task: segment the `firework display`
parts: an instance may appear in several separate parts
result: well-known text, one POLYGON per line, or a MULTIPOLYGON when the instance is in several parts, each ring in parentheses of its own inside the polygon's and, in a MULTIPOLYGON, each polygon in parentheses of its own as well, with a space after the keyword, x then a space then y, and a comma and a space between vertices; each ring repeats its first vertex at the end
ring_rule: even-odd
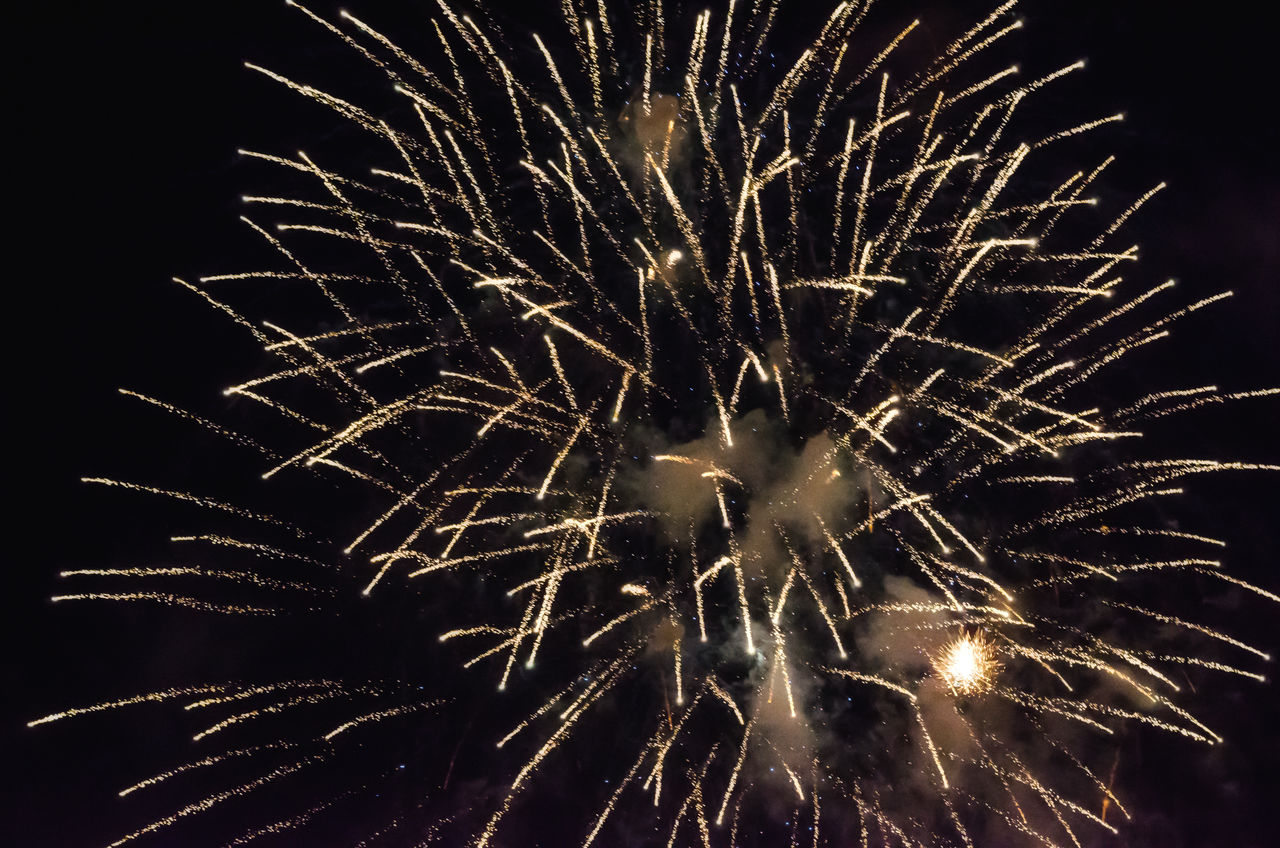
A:
POLYGON ((226 844, 279 840, 366 845, 678 845, 1081 845, 1097 831, 1122 835, 1127 811, 1096 752, 1125 726, 1210 747, 1224 738, 1182 703, 1184 666, 1262 681, 1266 651, 1151 601, 1150 585, 1192 578, 1276 603, 1280 596, 1229 574, 1220 558, 1226 543, 1165 519, 1189 477, 1277 468, 1211 457, 1153 455, 1143 424, 1208 405, 1280 392, 1155 382, 1136 393, 1111 376, 1231 291, 1181 302, 1172 281, 1145 279, 1122 226, 1162 185, 1104 216, 1094 191, 1112 160, 1080 145, 1123 116, 1097 116, 1045 130, 1037 101, 1082 67, 990 67, 1020 23, 1008 1, 923 56, 915 20, 887 29, 864 2, 825 6, 732 0, 698 8, 669 0, 563 0, 543 33, 519 32, 499 13, 442 0, 425 14, 414 51, 359 17, 292 7, 369 67, 384 101, 365 105, 265 67, 249 66, 341 120, 350 134, 310 152, 245 151, 279 188, 245 197, 245 223, 270 251, 262 267, 177 282, 261 346, 263 367, 222 392, 242 413, 234 427, 138 392, 125 393, 227 440, 246 457, 249 496, 227 500, 194 482, 85 478, 135 497, 185 506, 168 562, 63 572, 71 588, 53 600, 164 604, 289 629, 305 625, 351 645, 355 659, 318 651, 285 675, 198 681, 51 714, 30 724, 158 703, 201 722, 181 760, 119 791, 123 797, 184 783, 188 800, 109 840, 115 848, 198 817, 236 824, 226 844), (396 653, 367 657, 374 630, 396 653))

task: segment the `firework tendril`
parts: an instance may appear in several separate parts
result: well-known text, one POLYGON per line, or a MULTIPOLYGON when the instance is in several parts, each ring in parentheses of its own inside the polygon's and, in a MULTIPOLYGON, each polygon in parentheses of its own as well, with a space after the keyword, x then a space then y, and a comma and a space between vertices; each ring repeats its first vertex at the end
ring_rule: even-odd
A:
POLYGON ((911 37, 920 23, 870 26, 868 4, 842 3, 818 18, 808 4, 730 0, 701 11, 668 1, 564 0, 542 34, 512 31, 496 14, 439 0, 410 53, 366 21, 293 7, 385 77, 385 102, 365 107, 257 65, 248 66, 338 117, 355 141, 338 154, 241 152, 278 172, 289 193, 246 196, 246 224, 276 257, 266 267, 177 282, 250 334, 269 365, 223 392, 258 425, 232 428, 134 391, 126 394, 222 435, 251 457, 261 496, 235 501, 146 481, 86 478, 138 497, 175 500, 209 521, 172 538, 181 563, 67 572, 80 588, 54 599, 157 604, 282 624, 318 615, 339 635, 354 620, 333 612, 396 597, 415 671, 371 679, 344 672, 184 685, 46 716, 31 724, 159 701, 201 721, 191 759, 124 788, 122 796, 235 768, 239 777, 111 842, 122 846, 193 817, 246 820, 233 845, 353 822, 399 773, 431 773, 429 791, 367 823, 362 844, 522 845, 539 832, 538 804, 570 793, 577 816, 550 829, 577 844, 785 845, 1078 845, 1094 830, 1117 832, 1127 814, 1092 752, 1124 726, 1213 746, 1223 739, 1179 702, 1183 667, 1258 679, 1267 653, 1215 627, 1151 605, 1147 585, 1180 579, 1280 599, 1226 572, 1220 540, 1176 529, 1161 518, 1193 475, 1276 469, 1210 457, 1150 458, 1141 428, 1156 418, 1278 391, 1171 386, 1119 401, 1109 376, 1228 293, 1174 302, 1172 281, 1144 280, 1120 226, 1163 186, 1102 217, 1094 193, 1110 157, 1065 167, 1117 114, 1043 130, 1027 107, 1082 67, 981 69, 1019 27, 1008 2, 923 60, 911 37), (360 750, 390 757, 351 785, 287 810, 273 800, 360 750), (441 753, 409 761, 391 741, 436 727, 441 753), (477 724, 455 740, 459 711, 477 724))

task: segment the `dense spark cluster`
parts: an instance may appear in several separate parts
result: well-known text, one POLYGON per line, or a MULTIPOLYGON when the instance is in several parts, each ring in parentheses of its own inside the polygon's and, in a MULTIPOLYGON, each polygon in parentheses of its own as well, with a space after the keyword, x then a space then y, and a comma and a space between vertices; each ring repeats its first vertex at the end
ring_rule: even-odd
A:
MULTIPOLYGON (((1151 458, 1139 449, 1142 423, 1209 404, 1276 393, 1177 387, 1112 404, 1108 375, 1226 293, 1164 308, 1173 282, 1144 282, 1120 226, 1161 187, 1100 222, 1091 193, 1111 158, 1064 172, 1059 150, 1121 115, 1041 131, 1024 104, 1083 66, 1080 62, 1024 79, 1017 67, 973 73, 1020 25, 1006 2, 923 63, 900 60, 919 21, 888 31, 858 2, 786 26, 810 40, 792 54, 773 47, 785 9, 775 0, 731 0, 703 11, 664 1, 564 0, 554 35, 504 32, 500 20, 441 1, 428 29, 430 61, 345 11, 336 22, 293 4, 388 78, 387 103, 368 108, 252 64, 253 68, 343 118, 363 135, 342 156, 242 152, 282 170, 297 194, 245 197, 248 207, 284 218, 272 228, 244 219, 277 255, 272 267, 178 282, 251 334, 274 365, 224 391, 270 423, 250 436, 136 392, 126 394, 205 427, 254 455, 264 486, 293 485, 269 510, 149 484, 91 478, 218 515, 217 528, 172 537, 183 564, 67 572, 75 580, 181 582, 191 590, 85 591, 56 598, 149 601, 285 621, 399 593, 407 640, 423 614, 436 639, 412 644, 429 670, 384 682, 334 676, 173 688, 45 717, 33 723, 148 702, 178 702, 211 720, 194 734, 200 755, 122 790, 121 796, 237 763, 250 776, 116 840, 115 846, 336 765, 348 737, 411 733, 456 708, 496 727, 460 741, 427 793, 369 828, 368 844, 523 845, 540 824, 532 808, 570 786, 582 820, 557 824, 552 838, 606 846, 637 832, 671 845, 797 844, 920 845, 1075 844, 1119 802, 1089 760, 1094 739, 1138 723, 1212 746, 1222 738, 1179 704, 1181 667, 1262 678, 1219 653, 1270 657, 1215 627, 1148 608, 1141 582, 1186 577, 1280 599, 1225 572, 1219 540, 1167 527, 1151 508, 1195 475, 1266 467, 1204 458, 1151 458), (447 794, 455 766, 488 782, 469 797, 447 794), (289 292, 283 314, 259 315, 260 292, 289 292), (1172 630, 1197 637, 1165 645, 1148 637, 1172 630)), ((317 827, 381 785, 373 781, 249 829, 232 844, 317 827)))
POLYGON ((980 632, 959 636, 945 647, 940 657, 934 660, 934 668, 954 693, 964 695, 973 695, 991 688, 1000 668, 995 645, 984 637, 980 632))

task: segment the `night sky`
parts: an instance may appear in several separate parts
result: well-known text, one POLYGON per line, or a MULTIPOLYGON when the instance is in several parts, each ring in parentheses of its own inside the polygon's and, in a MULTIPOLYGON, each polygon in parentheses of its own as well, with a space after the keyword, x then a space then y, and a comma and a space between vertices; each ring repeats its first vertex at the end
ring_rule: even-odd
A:
MULTIPOLYGON (((280 2, 31 3, 9 28, 8 129, 22 150, 6 160, 19 192, 8 202, 7 329, 8 497, 4 626, 11 670, 0 715, 5 807, 0 843, 37 846, 104 845, 146 816, 114 794, 123 785, 183 757, 181 731, 150 713, 124 713, 28 730, 24 722, 56 710, 143 690, 182 669, 190 650, 229 677, 255 636, 219 642, 203 617, 117 605, 51 605, 59 569, 138 563, 154 547, 153 502, 86 487, 77 480, 91 473, 177 481, 201 462, 182 453, 182 429, 115 393, 123 385, 172 399, 207 398, 256 363, 254 351, 209 311, 168 281, 251 265, 239 196, 270 186, 263 169, 246 166, 236 147, 295 151, 339 122, 241 67, 245 59, 268 65, 323 63, 334 45, 280 2)), ((1275 33, 1251 4, 1224 2, 1182 11, 1162 2, 1029 2, 1018 50, 1047 52, 1060 65, 1084 55, 1090 64, 1069 95, 1101 116, 1123 109, 1128 121, 1099 136, 1097 148, 1120 156, 1101 189, 1127 199, 1165 179, 1171 186, 1126 229, 1143 248, 1142 273, 1151 280, 1178 277, 1186 302, 1232 287, 1237 297, 1178 327, 1172 343, 1141 361, 1160 388, 1216 383, 1228 392, 1280 384, 1280 153, 1275 33)), ((1118 785, 1135 814, 1128 844, 1161 848, 1280 845, 1280 687, 1217 676, 1190 704, 1228 740, 1214 750, 1158 732, 1131 733, 1122 741, 1118 785)), ((1255 474, 1191 481, 1183 512, 1204 511, 1199 526, 1232 542, 1224 558, 1232 573, 1277 591, 1277 476, 1255 474)), ((1279 463, 1280 404, 1274 398, 1184 416, 1184 454, 1279 463)), ((1280 607, 1250 598, 1231 632, 1280 656, 1280 607)), ((183 830, 138 844, 183 845, 183 830)), ((351 0, 356 13, 388 4, 351 0)), ((905 4, 928 20, 930 3, 905 4)))

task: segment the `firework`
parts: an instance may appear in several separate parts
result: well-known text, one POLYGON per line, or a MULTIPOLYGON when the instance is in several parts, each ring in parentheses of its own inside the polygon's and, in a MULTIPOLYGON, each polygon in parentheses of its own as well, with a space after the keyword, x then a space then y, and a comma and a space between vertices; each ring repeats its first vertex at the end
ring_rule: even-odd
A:
POLYGON ((959 636, 945 647, 940 657, 934 659, 933 664, 938 674, 955 693, 969 695, 986 691, 992 687, 1000 668, 994 645, 978 633, 959 636))
MULTIPOLYGON (((571 790, 578 816, 553 831, 582 845, 615 844, 635 832, 672 844, 733 845, 747 832, 784 844, 804 826, 817 844, 1075 844, 1119 802, 1088 760, 1093 740, 1135 723, 1211 746, 1223 739, 1179 703, 1179 666, 1247 676, 1266 653, 1212 626, 1148 607, 1141 586, 1186 575, 1280 599, 1225 572, 1218 540, 1161 526, 1153 509, 1194 475, 1270 468, 1200 457, 1153 459, 1133 450, 1144 422, 1214 403, 1277 393, 1173 387, 1115 403, 1107 376, 1168 336, 1177 322, 1231 293, 1170 305, 1172 282, 1144 281, 1120 226, 1162 187, 1100 220, 1092 192, 1110 159, 1063 171, 1073 142, 1123 117, 1097 115, 1044 132, 1025 105, 1082 67, 981 69, 1020 25, 1006 2, 922 63, 901 59, 919 22, 871 26, 866 5, 843 3, 805 25, 807 47, 774 50, 781 4, 735 0, 705 11, 673 3, 564 0, 556 33, 518 34, 487 13, 441 2, 427 28, 429 62, 347 12, 332 21, 290 2, 386 77, 386 102, 364 106, 253 64, 249 66, 342 118, 358 134, 346 152, 242 153, 282 171, 296 193, 246 196, 246 223, 277 257, 269 267, 178 282, 254 337, 272 364, 222 393, 259 411, 262 432, 241 433, 147 396, 128 394, 204 426, 250 453, 263 495, 241 502, 139 481, 86 480, 185 503, 218 521, 172 537, 184 564, 66 572, 91 587, 54 599, 156 602, 291 625, 300 616, 383 602, 419 659, 379 680, 366 668, 262 681, 191 684, 51 715, 31 724, 156 701, 208 719, 193 735, 200 754, 125 788, 122 795, 240 763, 251 777, 212 791, 112 842, 120 846, 193 816, 276 795, 311 774, 363 768, 368 780, 251 822, 236 843, 349 819, 408 771, 431 790, 366 828, 367 843, 520 844, 539 804, 571 790), (364 740, 459 726, 469 731, 418 762, 368 765, 364 740), (1167 629, 1196 637, 1184 654, 1144 638, 1167 629), (276 315, 253 312, 264 286, 287 306, 276 315)), ((327 628, 357 627, 335 613, 327 628)))

